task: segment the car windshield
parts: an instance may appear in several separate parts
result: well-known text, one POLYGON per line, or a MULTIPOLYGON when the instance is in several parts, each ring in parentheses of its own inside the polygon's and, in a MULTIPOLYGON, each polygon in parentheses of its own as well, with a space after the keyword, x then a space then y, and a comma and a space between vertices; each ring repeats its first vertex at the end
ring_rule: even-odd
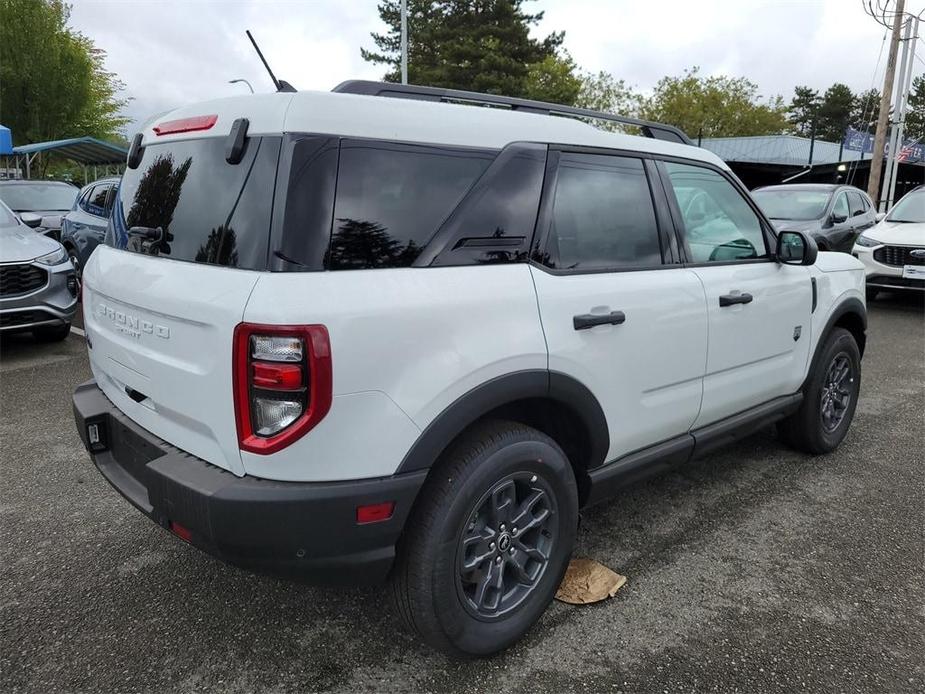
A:
POLYGON ((785 190, 766 189, 753 192, 753 198, 769 218, 780 220, 799 220, 803 221, 817 219, 823 216, 831 195, 829 191, 809 190, 785 190))
POLYGON ((14 226, 18 225, 18 220, 9 208, 0 201, 0 227, 14 226))
POLYGON ((891 210, 886 219, 892 222, 903 222, 908 223, 925 222, 925 189, 924 191, 911 193, 902 198, 891 210))
POLYGON ((62 211, 71 209, 79 191, 73 186, 54 183, 19 183, 0 185, 0 199, 16 212, 31 211, 62 211))

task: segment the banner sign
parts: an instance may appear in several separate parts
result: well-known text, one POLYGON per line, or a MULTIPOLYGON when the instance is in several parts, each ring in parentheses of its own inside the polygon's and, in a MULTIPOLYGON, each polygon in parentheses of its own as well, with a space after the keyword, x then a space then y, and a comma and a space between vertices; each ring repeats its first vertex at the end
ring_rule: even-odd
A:
MULTIPOLYGON (((848 127, 843 142, 844 149, 869 154, 873 152, 874 135, 848 127)), ((899 154, 899 161, 911 163, 925 160, 925 144, 920 143, 916 140, 905 140, 899 154)), ((889 155, 889 141, 885 145, 884 157, 889 155)))

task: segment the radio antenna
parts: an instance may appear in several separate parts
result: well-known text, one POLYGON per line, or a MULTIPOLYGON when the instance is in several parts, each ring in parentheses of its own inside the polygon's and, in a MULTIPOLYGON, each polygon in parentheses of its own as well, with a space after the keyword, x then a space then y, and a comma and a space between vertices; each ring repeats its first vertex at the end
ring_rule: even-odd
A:
POLYGON ((287 82, 283 80, 278 80, 269 65, 253 36, 249 30, 245 31, 259 57, 260 58, 276 88, 276 92, 296 92, 295 88, 287 82))

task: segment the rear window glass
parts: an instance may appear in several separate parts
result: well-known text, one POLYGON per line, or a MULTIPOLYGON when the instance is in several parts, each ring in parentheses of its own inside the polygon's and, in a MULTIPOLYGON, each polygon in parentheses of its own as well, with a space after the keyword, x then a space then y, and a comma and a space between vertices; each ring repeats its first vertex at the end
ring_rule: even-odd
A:
POLYGON ((333 228, 327 263, 329 269, 389 268, 410 266, 433 235, 494 158, 495 152, 470 149, 345 140, 341 145, 336 191, 333 228))
POLYGON ((270 218, 280 138, 250 138, 242 161, 235 165, 226 163, 224 137, 192 140, 150 145, 145 148, 140 165, 135 169, 126 169, 121 183, 107 243, 122 249, 179 260, 222 265, 247 269, 266 269, 270 226, 270 218))

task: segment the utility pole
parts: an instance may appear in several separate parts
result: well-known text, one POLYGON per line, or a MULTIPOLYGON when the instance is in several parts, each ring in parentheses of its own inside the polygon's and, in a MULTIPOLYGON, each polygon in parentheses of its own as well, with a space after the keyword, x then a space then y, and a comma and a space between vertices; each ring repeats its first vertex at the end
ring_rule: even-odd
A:
POLYGON ((889 113, 890 99, 893 93, 894 78, 899 40, 903 17, 905 0, 897 0, 894 18, 883 89, 881 97, 877 126, 872 154, 868 187, 868 194, 881 211, 885 211, 880 203, 880 181, 882 170, 884 150, 889 113))
POLYGON ((894 202, 899 163, 899 157, 902 149, 908 96, 910 90, 916 44, 918 37, 919 18, 910 16, 907 22, 905 34, 903 41, 903 52, 900 69, 896 99, 894 107, 894 123, 886 178, 883 186, 886 192, 886 208, 890 209, 894 202))
POLYGON ((407 0, 401 0, 400 12, 401 18, 401 84, 408 84, 408 39, 407 16, 407 0))

